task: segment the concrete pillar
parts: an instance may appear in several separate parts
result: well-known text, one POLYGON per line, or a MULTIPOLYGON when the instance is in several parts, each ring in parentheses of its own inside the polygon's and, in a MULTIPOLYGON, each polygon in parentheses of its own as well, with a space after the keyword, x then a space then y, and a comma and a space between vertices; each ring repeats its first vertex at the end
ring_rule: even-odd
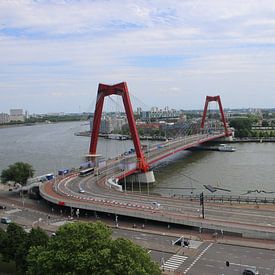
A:
POLYGON ((152 171, 147 171, 149 172, 135 174, 131 175, 126 178, 127 183, 132 183, 132 182, 136 183, 147 184, 149 183, 150 184, 155 182, 154 172, 152 171))

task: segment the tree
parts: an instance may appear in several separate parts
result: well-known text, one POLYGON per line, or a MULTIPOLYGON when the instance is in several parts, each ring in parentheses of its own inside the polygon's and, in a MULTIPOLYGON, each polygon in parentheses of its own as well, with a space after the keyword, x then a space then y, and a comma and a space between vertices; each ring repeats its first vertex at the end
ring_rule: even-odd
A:
POLYGON ((269 127, 269 122, 267 120, 263 120, 262 123, 262 127, 269 127))
POLYGON ((6 248, 7 234, 4 230, 5 229, 0 228, 0 253, 3 252, 4 249, 6 248))
POLYGON ((1 250, 2 254, 3 257, 5 261, 15 261, 18 250, 24 243, 25 242, 27 233, 24 231, 22 227, 14 223, 10 223, 7 228, 5 241, 4 244, 4 249, 1 250))
POLYGON ((30 232, 27 235, 24 242, 19 246, 18 247, 15 257, 15 259, 17 270, 20 270, 24 274, 27 270, 27 257, 30 247, 34 246, 38 246, 45 247, 49 241, 49 237, 46 232, 42 229, 38 227, 39 228, 32 228, 30 232))
POLYGON ((84 274, 93 274, 97 275, 106 274, 160 274, 160 271, 155 263, 151 262, 150 258, 144 250, 133 244, 129 241, 124 241, 118 240, 114 242, 111 238, 111 230, 101 222, 93 223, 85 223, 79 222, 72 224, 67 224, 59 228, 55 235, 49 241, 46 247, 38 246, 31 247, 27 258, 28 264, 28 274, 84 274), (129 272, 130 267, 133 272, 129 272))
POLYGON ((30 164, 21 162, 17 162, 9 166, 8 169, 2 171, 1 175, 1 179, 3 183, 6 183, 8 181, 14 181, 23 185, 25 185, 29 177, 33 177, 34 173, 34 170, 30 164))
POLYGON ((111 259, 110 268, 113 272, 113 274, 126 274, 131 275, 142 274, 155 275, 160 274, 160 270, 157 264, 154 264, 151 260, 149 254, 143 249, 139 246, 133 243, 132 241, 120 238, 113 241, 111 245, 111 259))
POLYGON ((230 120, 230 127, 233 127, 235 130, 235 136, 238 137, 246 137, 251 136, 251 128, 254 121, 254 119, 252 118, 234 118, 230 120))

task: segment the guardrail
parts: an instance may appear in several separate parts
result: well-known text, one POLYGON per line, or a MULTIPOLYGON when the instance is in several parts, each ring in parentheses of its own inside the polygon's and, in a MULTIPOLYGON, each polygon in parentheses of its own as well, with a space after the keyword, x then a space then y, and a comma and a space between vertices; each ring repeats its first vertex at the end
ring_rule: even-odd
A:
MULTIPOLYGON (((242 196, 226 195, 204 195, 204 200, 208 202, 222 202, 220 203, 227 202, 231 202, 229 203, 235 202, 240 204, 241 203, 263 204, 275 204, 275 198, 261 197, 242 196)), ((185 199, 189 199, 190 201, 197 200, 195 201, 200 200, 200 194, 195 194, 197 195, 182 195, 181 197, 185 199)))

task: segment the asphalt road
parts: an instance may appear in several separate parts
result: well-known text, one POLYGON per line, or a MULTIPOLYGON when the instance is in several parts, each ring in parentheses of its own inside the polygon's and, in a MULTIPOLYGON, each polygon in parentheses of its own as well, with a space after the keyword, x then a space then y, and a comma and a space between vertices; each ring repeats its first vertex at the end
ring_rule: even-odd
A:
POLYGON ((240 275, 246 267, 255 267, 259 272, 259 274, 271 275, 275 275, 275 251, 271 250, 228 245, 219 244, 215 243, 204 243, 199 249, 194 257, 188 259, 177 271, 183 272, 184 274, 193 275, 201 274, 204 275, 222 275, 220 274, 228 275, 232 275, 236 274, 240 275), (229 261, 230 264, 228 268, 224 262, 229 261))
MULTIPOLYGON (((142 231, 138 231, 116 228, 112 230, 114 238, 122 237, 127 238, 145 247, 150 255, 164 270, 182 272, 182 274, 207 275, 228 275, 241 274, 242 270, 247 266, 255 266, 262 274, 275 275, 275 251, 273 250, 252 248, 233 245, 226 245, 213 242, 195 242, 188 248, 183 249, 179 247, 175 251, 175 247, 170 243, 178 238, 161 234, 154 234, 142 231), (230 266, 226 267, 225 262, 230 261, 230 266)), ((65 217, 56 212, 51 213, 47 213, 39 210, 39 203, 36 210, 29 209, 7 205, 7 210, 0 210, 0 216, 8 216, 15 222, 25 225, 25 228, 28 229, 37 224, 43 228, 50 224, 57 227, 66 221, 65 217), (50 214, 50 219, 47 218, 50 214)), ((0 224, 1 228, 6 228, 6 225, 0 224)))
MULTIPOLYGON (((191 218, 199 219, 201 214, 200 207, 197 202, 192 202, 176 198, 140 195, 128 193, 121 193, 105 188, 100 184, 97 183, 96 177, 92 176, 89 176, 84 178, 76 177, 68 181, 61 182, 57 185, 58 193, 68 198, 68 194, 72 196, 76 196, 79 200, 83 200, 89 203, 88 199, 90 198, 100 200, 97 202, 105 201, 107 200, 112 208, 121 206, 119 204, 127 204, 127 209, 131 210, 135 210, 135 208, 142 208, 146 211, 156 210, 156 215, 172 215, 178 217, 182 217, 182 219, 191 218), (152 203, 157 201, 161 206, 157 209, 152 203), (80 188, 84 190, 84 193, 79 193, 80 188)), ((241 209, 228 206, 216 205, 209 203, 205 203, 205 217, 210 220, 224 222, 230 222, 239 224, 264 227, 268 230, 272 230, 275 225, 275 211, 263 209, 249 209, 243 208, 241 209)))

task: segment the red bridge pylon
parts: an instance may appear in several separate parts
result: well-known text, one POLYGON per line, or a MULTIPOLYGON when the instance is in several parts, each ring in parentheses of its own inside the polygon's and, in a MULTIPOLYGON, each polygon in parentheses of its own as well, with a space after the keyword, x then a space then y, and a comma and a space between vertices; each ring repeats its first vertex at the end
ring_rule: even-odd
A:
POLYGON ((130 100, 128 89, 126 82, 123 82, 118 84, 112 85, 99 84, 96 105, 94 114, 92 134, 90 144, 90 148, 89 152, 93 155, 96 154, 96 150, 97 146, 100 127, 100 123, 101 119, 104 100, 105 96, 116 95, 122 96, 124 106, 127 117, 128 122, 130 131, 133 141, 136 153, 138 163, 137 164, 137 169, 143 172, 147 172, 149 170, 149 166, 146 161, 145 157, 141 148, 140 140, 138 134, 135 122, 132 106, 130 100))
POLYGON ((225 134, 226 136, 230 136, 230 132, 228 130, 226 120, 223 109, 221 101, 219 94, 218 96, 206 96, 206 101, 205 103, 203 115, 201 124, 201 128, 204 128, 204 125, 206 117, 208 106, 209 102, 215 101, 218 102, 219 108, 221 115, 222 121, 224 126, 225 134))

